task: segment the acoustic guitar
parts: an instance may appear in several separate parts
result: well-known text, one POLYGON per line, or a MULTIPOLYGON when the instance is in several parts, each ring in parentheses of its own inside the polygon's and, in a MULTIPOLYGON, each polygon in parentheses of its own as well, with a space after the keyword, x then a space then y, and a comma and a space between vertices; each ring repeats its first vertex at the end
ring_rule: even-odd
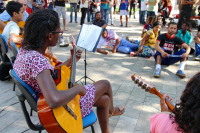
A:
MULTIPOLYGON (((135 74, 131 76, 132 80, 137 84, 139 85, 137 86, 139 86, 143 89, 145 89, 145 91, 150 93, 153 94, 157 95, 158 97, 162 98, 164 94, 160 91, 159 91, 152 85, 137 75, 135 74)), ((171 111, 173 110, 175 106, 174 105, 167 97, 166 100, 167 101, 165 101, 171 111)))
MULTIPOLYGON (((46 130, 50 133, 82 133, 83 127, 82 121, 82 117, 79 103, 80 97, 80 95, 78 95, 71 100, 70 102, 63 106, 58 107, 53 109, 48 106, 43 96, 42 93, 38 100, 38 112, 39 118, 42 124, 46 130)), ((60 67, 55 68, 55 70, 53 76, 56 86, 58 90, 65 90, 69 89, 74 86, 75 82, 76 58, 76 47, 74 44, 73 48, 74 47, 72 59, 71 70, 70 70, 67 66, 63 65, 60 67)))

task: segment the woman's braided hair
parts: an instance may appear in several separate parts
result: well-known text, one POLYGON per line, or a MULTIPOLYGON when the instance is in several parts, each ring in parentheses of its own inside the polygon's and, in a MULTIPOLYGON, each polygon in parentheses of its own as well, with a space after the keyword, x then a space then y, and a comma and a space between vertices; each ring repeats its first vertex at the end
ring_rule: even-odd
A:
POLYGON ((30 15, 29 16, 26 21, 25 24, 24 28, 24 32, 23 37, 24 39, 21 45, 23 49, 30 50, 35 50, 42 47, 44 44, 44 37, 47 37, 45 36, 48 32, 55 31, 59 26, 59 20, 57 12, 54 11, 50 9, 47 9, 43 10, 37 10, 30 15))

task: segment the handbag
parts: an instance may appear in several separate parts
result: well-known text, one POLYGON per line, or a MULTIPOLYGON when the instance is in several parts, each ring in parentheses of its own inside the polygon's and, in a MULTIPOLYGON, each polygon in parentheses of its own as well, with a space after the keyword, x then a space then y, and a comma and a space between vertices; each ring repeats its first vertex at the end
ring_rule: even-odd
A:
POLYGON ((96 13, 98 11, 97 7, 93 4, 91 4, 90 10, 92 13, 96 13))

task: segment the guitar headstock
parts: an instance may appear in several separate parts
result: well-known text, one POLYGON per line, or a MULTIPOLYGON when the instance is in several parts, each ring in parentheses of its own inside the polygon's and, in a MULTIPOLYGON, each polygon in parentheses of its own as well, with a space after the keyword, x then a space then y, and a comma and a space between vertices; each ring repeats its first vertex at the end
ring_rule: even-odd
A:
POLYGON ((76 45, 76 41, 74 37, 72 36, 74 35, 70 35, 70 39, 72 46, 76 45))
POLYGON ((137 75, 135 74, 131 76, 132 80, 136 83, 134 84, 139 84, 137 85, 143 89, 145 89, 145 91, 150 93, 155 94, 158 92, 155 87, 140 77, 137 75))

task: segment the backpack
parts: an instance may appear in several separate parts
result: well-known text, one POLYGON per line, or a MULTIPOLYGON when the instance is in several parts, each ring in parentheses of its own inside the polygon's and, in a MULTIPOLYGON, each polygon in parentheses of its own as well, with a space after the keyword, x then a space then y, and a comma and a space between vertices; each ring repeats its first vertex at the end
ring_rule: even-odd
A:
POLYGON ((0 13, 3 13, 5 11, 5 7, 4 6, 0 4, 0 13))
MULTIPOLYGON (((93 4, 91 4, 90 8, 90 12, 95 13, 98 11, 97 7, 93 4)), ((94 0, 91 2, 96 2, 94 0)))
MULTIPOLYGON (((10 80, 11 78, 9 74, 9 70, 11 69, 11 65, 6 65, 3 63, 1 63, 0 66, 0 79, 1 81, 10 80)), ((3 56, 5 57, 5 61, 8 62, 9 62, 9 60, 7 56, 8 55, 3 56)))

